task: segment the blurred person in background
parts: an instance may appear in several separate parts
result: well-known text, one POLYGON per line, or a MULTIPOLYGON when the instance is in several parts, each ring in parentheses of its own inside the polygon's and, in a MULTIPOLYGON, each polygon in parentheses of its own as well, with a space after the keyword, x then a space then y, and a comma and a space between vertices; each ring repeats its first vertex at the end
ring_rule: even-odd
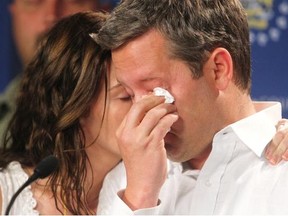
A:
POLYGON ((2 146, 3 140, 3 135, 7 127, 7 125, 15 109, 15 100, 17 96, 18 88, 21 77, 21 73, 25 68, 36 52, 39 42, 45 33, 60 19, 67 16, 82 11, 95 10, 103 10, 108 11, 111 9, 109 1, 91 0, 11 0, 9 6, 9 11, 11 15, 12 27, 12 33, 15 45, 22 67, 20 70, 18 75, 9 83, 4 92, 0 96, 0 146, 2 146))

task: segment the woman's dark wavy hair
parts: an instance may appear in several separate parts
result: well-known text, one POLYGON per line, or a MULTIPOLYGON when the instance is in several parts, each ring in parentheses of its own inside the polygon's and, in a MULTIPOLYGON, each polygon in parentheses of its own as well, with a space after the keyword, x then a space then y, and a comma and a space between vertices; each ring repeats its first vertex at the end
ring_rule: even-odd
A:
POLYGON ((23 167, 33 167, 37 164, 46 156, 52 154, 57 156, 60 161, 59 168, 49 179, 48 184, 56 198, 57 190, 61 184, 60 195, 62 201, 56 199, 56 206, 59 211, 58 203, 62 202, 72 214, 90 214, 89 210, 86 204, 87 191, 83 190, 85 182, 89 161, 85 150, 84 135, 79 122, 80 118, 88 114, 92 103, 96 100, 103 86, 107 89, 107 80, 106 73, 109 65, 110 51, 103 51, 99 45, 88 35, 92 33, 97 33, 106 18, 106 14, 95 12, 80 12, 58 22, 48 33, 42 42, 36 56, 25 70, 20 88, 20 93, 17 103, 16 111, 11 121, 5 136, 4 148, 0 151, 0 166, 2 170, 13 160, 19 161, 23 167))

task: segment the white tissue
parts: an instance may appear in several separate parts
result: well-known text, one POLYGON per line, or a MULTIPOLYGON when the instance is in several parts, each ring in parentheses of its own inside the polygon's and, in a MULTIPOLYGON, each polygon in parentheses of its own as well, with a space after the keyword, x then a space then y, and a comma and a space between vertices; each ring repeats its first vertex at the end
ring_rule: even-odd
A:
POLYGON ((161 96, 165 97, 165 103, 173 103, 175 101, 173 96, 166 90, 160 87, 157 87, 153 89, 154 95, 157 96, 161 96))

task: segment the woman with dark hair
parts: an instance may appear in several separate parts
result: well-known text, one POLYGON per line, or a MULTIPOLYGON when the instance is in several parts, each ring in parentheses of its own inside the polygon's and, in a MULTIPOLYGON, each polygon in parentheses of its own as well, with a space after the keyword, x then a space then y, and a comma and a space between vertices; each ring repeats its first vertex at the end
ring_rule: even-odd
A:
POLYGON ((36 165, 48 155, 55 155, 59 160, 59 168, 48 178, 37 181, 23 191, 16 200, 11 210, 10 214, 96 214, 99 194, 105 175, 122 160, 116 142, 115 133, 116 129, 131 105, 129 96, 121 85, 117 83, 114 74, 109 70, 110 60, 110 52, 102 50, 100 46, 90 37, 90 33, 97 33, 106 17, 104 13, 82 12, 63 19, 52 28, 43 41, 34 60, 30 63, 25 71, 17 104, 17 108, 6 134, 4 146, 0 153, 0 208, 3 215, 12 196, 33 172, 36 165))

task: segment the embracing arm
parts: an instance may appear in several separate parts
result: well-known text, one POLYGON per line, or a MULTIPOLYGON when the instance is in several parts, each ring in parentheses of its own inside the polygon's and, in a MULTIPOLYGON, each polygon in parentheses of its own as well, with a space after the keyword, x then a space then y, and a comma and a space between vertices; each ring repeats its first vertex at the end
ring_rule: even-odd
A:
POLYGON ((274 165, 278 164, 282 159, 288 161, 288 120, 286 119, 281 119, 276 126, 277 131, 273 139, 267 147, 266 150, 265 154, 270 163, 274 165))

